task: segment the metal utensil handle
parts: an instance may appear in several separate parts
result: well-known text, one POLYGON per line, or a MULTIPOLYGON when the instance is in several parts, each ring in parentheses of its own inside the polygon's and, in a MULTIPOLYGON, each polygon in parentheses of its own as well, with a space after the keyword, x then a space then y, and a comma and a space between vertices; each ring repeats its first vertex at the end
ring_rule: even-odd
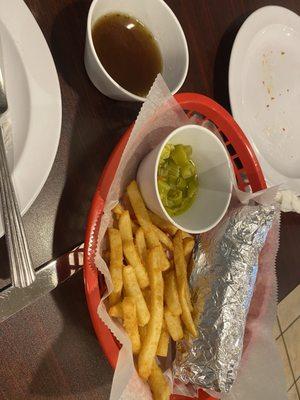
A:
POLYGON ((10 174, 8 167, 3 136, 3 130, 0 123, 0 193, 2 208, 3 221, 5 229, 7 245, 10 263, 12 284, 17 287, 25 287, 30 285, 35 279, 35 273, 33 268, 28 246, 19 208, 14 189, 10 174))

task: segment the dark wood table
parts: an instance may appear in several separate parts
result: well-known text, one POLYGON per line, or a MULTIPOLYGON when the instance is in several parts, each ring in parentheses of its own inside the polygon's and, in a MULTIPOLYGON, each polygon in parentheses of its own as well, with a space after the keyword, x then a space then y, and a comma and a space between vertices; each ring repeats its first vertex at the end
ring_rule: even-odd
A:
MULTIPOLYGON (((88 79, 83 63, 86 21, 90 0, 26 0, 48 43, 56 65, 61 85, 63 113, 61 140, 54 165, 44 188, 24 218, 34 263, 38 266, 68 251, 84 240, 86 218, 97 180, 112 150, 126 128, 136 117, 141 104, 112 101, 100 94, 88 79)), ((52 398, 57 399, 109 399, 112 370, 105 359, 93 333, 85 301, 82 274, 79 273, 55 290, 0 325, 0 399, 19 400, 52 398)), ((188 76, 181 90, 201 93, 214 98, 229 110, 227 79, 229 57, 233 41, 237 31, 247 16, 256 9, 268 4, 275 4, 285 6, 300 14, 300 0, 268 1, 258 0, 169 0, 167 2, 176 14, 185 32, 189 46, 190 62, 188 76)), ((282 216, 281 241, 277 264, 279 283, 279 299, 285 297, 300 281, 299 261, 300 257, 300 215, 289 213, 282 216)), ((4 239, 0 239, 0 288, 9 283, 9 271, 4 239)))

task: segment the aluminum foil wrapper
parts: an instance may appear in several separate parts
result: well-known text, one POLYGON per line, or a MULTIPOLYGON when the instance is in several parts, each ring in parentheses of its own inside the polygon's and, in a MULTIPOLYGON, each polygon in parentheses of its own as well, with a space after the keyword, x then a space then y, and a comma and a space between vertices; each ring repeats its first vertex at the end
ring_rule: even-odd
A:
POLYGON ((194 318, 198 328, 199 337, 195 338, 187 336, 177 344, 175 361, 173 366, 174 376, 186 384, 191 384, 205 389, 218 397, 222 394, 229 391, 235 381, 243 349, 243 342, 246 319, 255 284, 258 266, 258 257, 274 219, 280 213, 276 205, 251 205, 240 206, 231 210, 219 225, 208 233, 201 235, 195 246, 194 255, 194 267, 190 276, 190 286, 192 299, 194 306, 194 318))

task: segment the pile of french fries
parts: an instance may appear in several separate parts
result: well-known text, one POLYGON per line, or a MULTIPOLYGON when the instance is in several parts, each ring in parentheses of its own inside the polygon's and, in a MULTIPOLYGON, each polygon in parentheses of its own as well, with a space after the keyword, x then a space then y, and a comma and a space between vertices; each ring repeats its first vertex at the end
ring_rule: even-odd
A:
POLYGON ((123 205, 119 204, 113 210, 115 227, 108 229, 108 236, 109 250, 103 255, 109 264, 112 281, 114 289, 109 298, 109 315, 120 319, 132 343, 132 350, 135 357, 137 370, 141 378, 148 382, 155 400, 164 400, 169 398, 170 388, 157 362, 156 356, 167 357, 169 346, 170 338, 175 342, 183 338, 185 331, 196 337, 197 333, 192 316, 192 308, 187 276, 187 269, 194 245, 194 238, 178 229, 169 222, 147 210, 136 182, 132 181, 127 188, 123 201, 123 205))

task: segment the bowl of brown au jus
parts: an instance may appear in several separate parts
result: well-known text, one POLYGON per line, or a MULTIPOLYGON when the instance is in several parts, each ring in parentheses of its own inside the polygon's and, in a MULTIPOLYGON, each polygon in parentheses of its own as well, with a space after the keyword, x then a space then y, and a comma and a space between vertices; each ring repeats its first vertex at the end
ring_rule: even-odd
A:
POLYGON ((156 77, 160 72, 173 95, 181 88, 186 77, 189 59, 186 39, 180 24, 172 11, 163 0, 94 0, 91 5, 88 16, 86 37, 85 54, 84 58, 86 70, 89 77, 98 90, 108 97, 119 100, 132 101, 144 101, 156 77))

